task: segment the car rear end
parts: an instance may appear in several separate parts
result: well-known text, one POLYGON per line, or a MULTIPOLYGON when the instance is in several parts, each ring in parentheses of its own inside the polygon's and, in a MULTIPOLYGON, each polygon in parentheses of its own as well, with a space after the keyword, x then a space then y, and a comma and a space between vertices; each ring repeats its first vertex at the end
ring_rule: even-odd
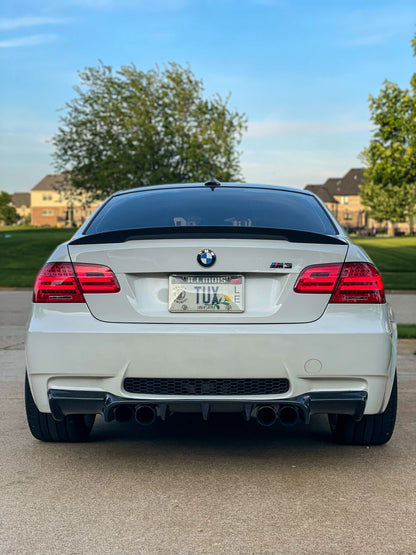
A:
POLYGON ((144 425, 175 412, 200 412, 205 419, 212 412, 240 412, 245 419, 256 418, 262 424, 307 422, 314 413, 345 415, 358 421, 365 415, 383 413, 389 401, 395 375, 396 333, 391 311, 385 301, 381 278, 368 257, 345 237, 336 222, 314 195, 303 191, 248 185, 220 185, 211 184, 142 189, 113 195, 70 241, 57 249, 38 276, 27 338, 27 362, 29 386, 38 410, 60 421, 74 414, 103 414, 106 420, 135 420, 144 425))

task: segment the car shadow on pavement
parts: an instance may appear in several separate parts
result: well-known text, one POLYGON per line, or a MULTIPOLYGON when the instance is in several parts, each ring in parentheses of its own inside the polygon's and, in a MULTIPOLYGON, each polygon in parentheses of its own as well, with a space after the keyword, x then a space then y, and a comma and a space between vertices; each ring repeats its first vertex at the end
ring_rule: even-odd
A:
POLYGON ((319 443, 327 444, 333 442, 326 415, 313 416, 309 425, 299 423, 293 426, 284 426, 278 423, 269 427, 262 427, 254 421, 246 422, 241 415, 219 414, 211 415, 208 421, 203 421, 200 414, 174 414, 164 422, 158 422, 148 427, 141 426, 133 422, 120 424, 115 422, 106 425, 101 418, 97 420, 91 435, 91 442, 113 442, 149 443, 165 447, 172 446, 188 449, 206 449, 226 452, 241 448, 253 450, 291 447, 301 444, 315 445, 319 443))

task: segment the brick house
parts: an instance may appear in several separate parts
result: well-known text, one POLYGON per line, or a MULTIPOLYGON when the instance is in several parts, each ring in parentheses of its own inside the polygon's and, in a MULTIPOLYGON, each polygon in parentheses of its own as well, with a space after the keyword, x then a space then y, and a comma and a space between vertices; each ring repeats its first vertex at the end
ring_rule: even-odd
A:
POLYGON ((308 185, 304 188, 310 191, 317 195, 325 204, 343 227, 350 231, 360 229, 374 230, 382 228, 387 230, 388 235, 393 235, 396 233, 410 233, 410 226, 405 221, 394 226, 389 222, 385 222, 381 224, 367 215, 364 206, 361 201, 360 190, 360 186, 363 180, 363 168, 352 168, 342 178, 329 178, 323 185, 308 185))
POLYGON ((36 226, 43 226, 45 225, 63 227, 79 227, 100 203, 96 202, 90 205, 81 198, 74 196, 73 200, 70 199, 71 195, 64 195, 63 192, 70 193, 71 189, 65 181, 65 177, 62 173, 55 175, 47 175, 37 184, 30 190, 30 198, 32 218, 32 224, 36 226))
POLYGON ((369 220, 365 212, 365 208, 361 202, 359 187, 363 180, 363 170, 360 168, 352 168, 343 178, 330 178, 322 185, 308 185, 304 188, 314 193, 324 202, 340 223, 347 229, 363 228, 374 225, 375 222, 369 220))
POLYGON ((308 185, 303 188, 312 192, 320 198, 335 216, 338 212, 338 206, 339 202, 329 192, 324 185, 308 185))

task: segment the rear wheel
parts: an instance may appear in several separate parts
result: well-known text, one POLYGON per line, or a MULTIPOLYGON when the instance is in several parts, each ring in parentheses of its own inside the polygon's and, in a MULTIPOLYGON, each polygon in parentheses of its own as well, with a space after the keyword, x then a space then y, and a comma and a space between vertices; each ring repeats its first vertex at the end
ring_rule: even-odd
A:
POLYGON ((56 421, 50 413, 43 413, 39 411, 34 401, 26 374, 25 383, 25 401, 27 420, 32 435, 39 440, 49 442, 82 442, 87 440, 94 423, 95 415, 69 415, 65 417, 63 421, 56 421))
POLYGON ((373 415, 366 415, 358 422, 348 415, 339 415, 333 414, 329 415, 329 422, 334 439, 337 443, 353 445, 380 445, 388 442, 393 433, 396 418, 397 404, 397 375, 395 375, 393 386, 388 404, 384 412, 373 415))

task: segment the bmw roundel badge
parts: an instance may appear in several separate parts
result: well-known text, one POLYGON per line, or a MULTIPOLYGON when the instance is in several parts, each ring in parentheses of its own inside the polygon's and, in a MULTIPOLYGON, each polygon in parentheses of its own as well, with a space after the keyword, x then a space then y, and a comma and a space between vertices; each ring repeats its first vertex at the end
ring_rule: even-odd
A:
POLYGON ((208 267, 212 266, 215 262, 216 260, 216 256, 214 252, 212 250, 208 249, 204 249, 199 252, 197 256, 197 260, 200 265, 204 267, 208 267))

